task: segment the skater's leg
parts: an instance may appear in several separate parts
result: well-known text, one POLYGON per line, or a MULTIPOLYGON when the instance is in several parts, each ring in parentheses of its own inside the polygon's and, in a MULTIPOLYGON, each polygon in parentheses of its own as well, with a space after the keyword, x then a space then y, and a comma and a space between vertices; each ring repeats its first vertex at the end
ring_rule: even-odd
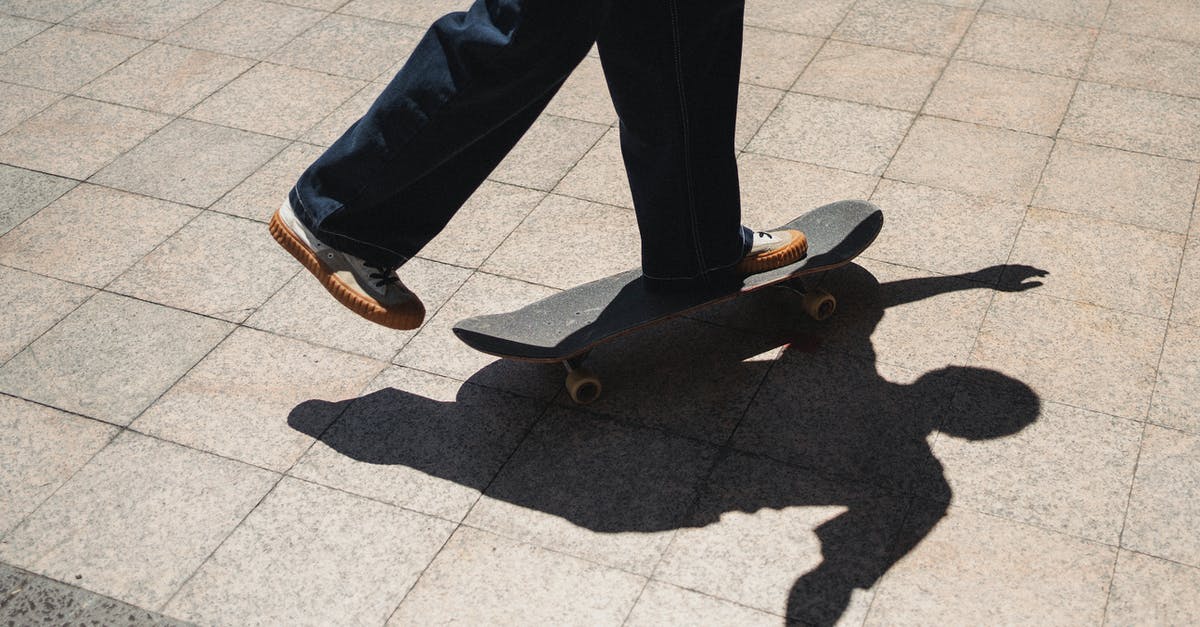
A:
POLYGON ((320 239, 339 249, 380 264, 402 264, 428 242, 522 134, 589 49, 606 14, 608 0, 565 2, 558 0, 477 0, 470 10, 442 17, 430 28, 405 65, 364 116, 301 176, 290 199, 298 216, 320 239), (469 165, 453 185, 414 198, 410 188, 467 150, 472 154, 456 163, 469 165))
POLYGON ((740 272, 764 270, 769 265, 799 258, 806 248, 802 235, 794 232, 756 238, 741 225, 738 175, 734 144, 742 37, 743 0, 617 0, 612 14, 622 16, 607 23, 597 42, 608 83, 621 123, 621 146, 641 232, 643 269, 650 285, 687 287, 735 279, 740 272), (753 246, 767 255, 739 268, 753 246))

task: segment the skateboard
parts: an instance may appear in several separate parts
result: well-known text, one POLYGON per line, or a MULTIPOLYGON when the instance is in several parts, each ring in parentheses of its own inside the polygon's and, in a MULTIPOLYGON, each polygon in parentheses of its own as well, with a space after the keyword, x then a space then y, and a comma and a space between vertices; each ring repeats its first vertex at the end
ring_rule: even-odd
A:
POLYGON ((813 209, 777 229, 798 229, 808 238, 808 254, 797 262, 769 271, 748 276, 738 285, 719 290, 672 293, 647 290, 639 269, 630 270, 562 291, 511 312, 466 318, 452 328, 457 337, 477 351, 506 359, 546 363, 561 362, 567 370, 566 387, 572 400, 579 404, 591 403, 601 395, 601 379, 582 365, 588 353, 600 344, 648 327, 769 286, 782 286, 801 294, 804 312, 818 320, 828 319, 836 308, 836 299, 826 291, 807 289, 802 278, 837 268, 851 262, 875 240, 883 225, 882 211, 868 202, 851 200, 832 203, 813 209))

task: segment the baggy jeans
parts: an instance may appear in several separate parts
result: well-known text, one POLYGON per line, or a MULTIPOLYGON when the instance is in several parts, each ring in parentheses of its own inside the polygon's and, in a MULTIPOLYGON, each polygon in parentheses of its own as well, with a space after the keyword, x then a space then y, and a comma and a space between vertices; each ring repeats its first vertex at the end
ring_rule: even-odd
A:
POLYGON ((667 287, 726 280, 747 250, 750 232, 742 226, 734 143, 744 0, 478 0, 466 11, 445 15, 431 26, 400 71, 364 115, 301 175, 288 197, 299 218, 325 243, 379 266, 402 265, 438 233, 528 129, 595 42, 620 125, 621 146, 641 237, 642 270, 649 281, 667 287))

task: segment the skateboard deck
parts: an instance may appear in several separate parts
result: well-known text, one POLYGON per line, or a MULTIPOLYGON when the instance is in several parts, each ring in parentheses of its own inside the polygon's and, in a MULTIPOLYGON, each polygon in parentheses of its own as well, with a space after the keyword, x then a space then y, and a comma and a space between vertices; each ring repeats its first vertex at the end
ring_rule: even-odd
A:
POLYGON ((588 402, 600 394, 599 379, 581 368, 579 361, 596 346, 626 334, 759 289, 786 282, 792 288, 805 293, 805 309, 820 320, 830 315, 835 302, 830 294, 806 291, 799 278, 827 271, 849 263, 873 242, 882 228, 883 213, 871 203, 853 200, 836 202, 813 209, 777 229, 798 229, 808 238, 808 253, 804 258, 786 266, 746 277, 740 285, 720 290, 668 293, 647 290, 639 269, 633 269, 556 293, 512 312, 479 316, 461 320, 452 330, 466 344, 479 351, 503 358, 535 362, 561 362, 568 368, 568 389, 576 402, 588 402))

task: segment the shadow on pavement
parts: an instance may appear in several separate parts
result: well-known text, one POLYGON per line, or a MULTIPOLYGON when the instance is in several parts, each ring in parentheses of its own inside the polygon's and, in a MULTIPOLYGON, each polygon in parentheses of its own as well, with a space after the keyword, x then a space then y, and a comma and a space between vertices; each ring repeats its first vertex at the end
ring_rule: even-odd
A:
MULTIPOLYGON (((846 610, 855 589, 869 589, 901 558, 917 545, 944 515, 952 494, 926 438, 933 432, 973 441, 1014 435, 1039 417, 1040 400, 1026 384, 1000 373, 980 368, 950 367, 924 373, 911 383, 893 383, 882 376, 869 340, 887 308, 963 289, 1019 291, 1036 287, 1045 272, 1025 266, 992 267, 964 276, 919 278, 880 284, 865 270, 853 264, 829 276, 847 309, 844 327, 838 316, 824 327, 801 321, 790 333, 785 324, 767 333, 767 344, 792 346, 769 372, 762 391, 724 448, 635 427, 619 427, 606 420, 544 419, 529 429, 494 401, 505 395, 468 384, 461 387, 455 402, 442 402, 388 387, 341 404, 345 410, 330 428, 313 416, 328 416, 329 401, 310 400, 293 409, 288 423, 349 458, 370 464, 400 465, 486 493, 492 499, 555 516, 598 533, 645 532, 704 528, 719 521, 723 514, 805 506, 841 506, 846 511, 811 528, 819 540, 822 562, 805 572, 802 565, 788 600, 788 617, 812 625, 834 624, 846 610), (822 328, 835 335, 836 351, 820 347, 822 328)), ((768 368, 770 364, 745 360, 763 352, 763 343, 753 342, 742 351, 725 342, 704 366, 723 369, 768 368)), ((658 400, 666 412, 676 405, 666 384, 658 400)), ((719 553, 734 554, 736 539, 727 539, 719 553)), ((530 364, 527 376, 546 376, 548 372, 530 364)), ((495 381, 486 376, 493 363, 471 379, 495 381)), ((721 315, 737 317, 737 302, 721 315)), ((703 550, 688 554, 703 560, 703 550)))

